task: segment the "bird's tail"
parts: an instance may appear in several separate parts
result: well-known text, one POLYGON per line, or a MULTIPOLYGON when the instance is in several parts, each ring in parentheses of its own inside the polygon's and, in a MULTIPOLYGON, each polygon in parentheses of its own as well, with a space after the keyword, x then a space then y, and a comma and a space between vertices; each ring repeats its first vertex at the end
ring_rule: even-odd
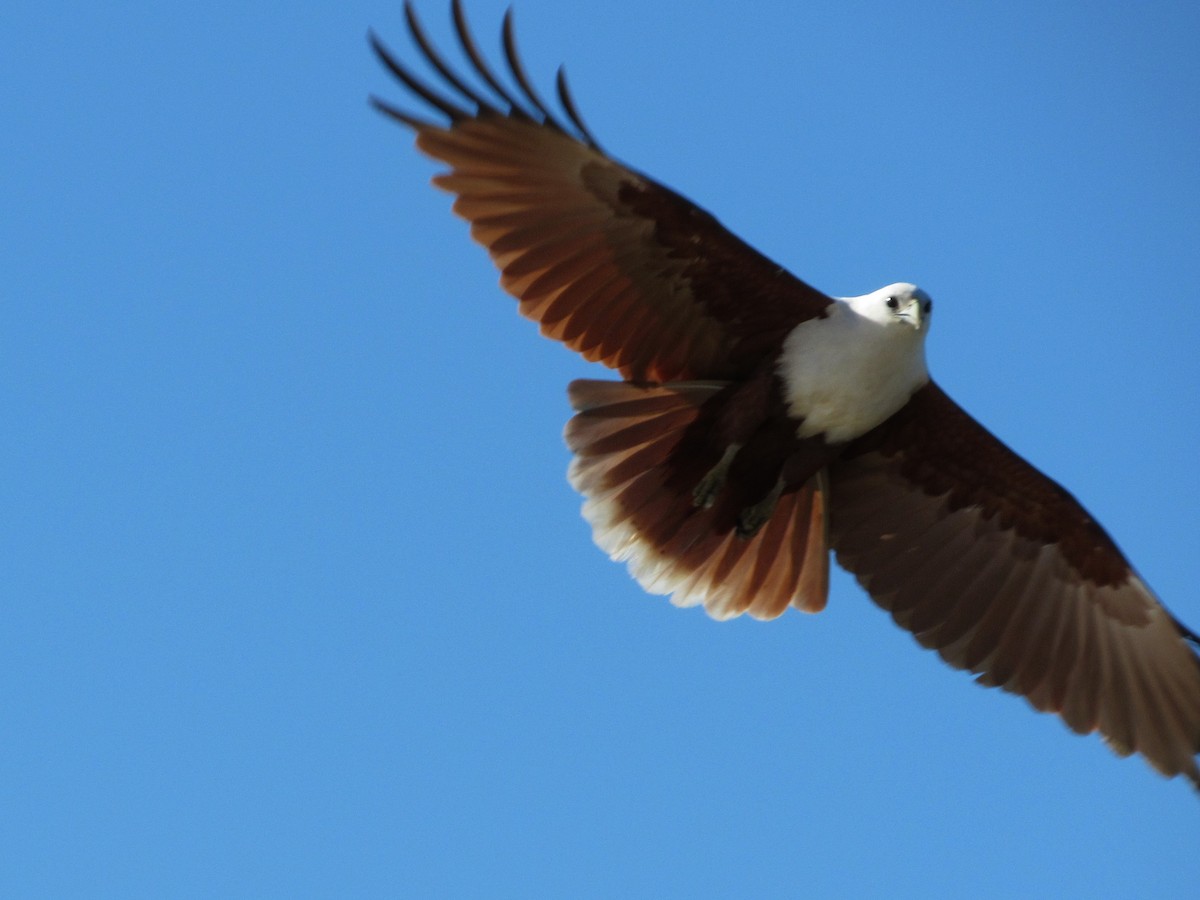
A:
POLYGON ((615 560, 627 562, 631 573, 648 592, 667 595, 679 606, 703 605, 711 616, 722 619, 745 613, 762 620, 777 617, 790 605, 813 613, 825 608, 829 573, 824 472, 781 496, 767 523, 749 537, 738 536, 737 517, 749 500, 734 480, 711 507, 696 504, 695 488, 715 463, 710 433, 725 383, 696 382, 643 386, 619 382, 584 380, 571 383, 568 396, 576 413, 565 429, 566 442, 575 455, 569 471, 570 483, 586 497, 582 515, 592 524, 595 542, 615 560))

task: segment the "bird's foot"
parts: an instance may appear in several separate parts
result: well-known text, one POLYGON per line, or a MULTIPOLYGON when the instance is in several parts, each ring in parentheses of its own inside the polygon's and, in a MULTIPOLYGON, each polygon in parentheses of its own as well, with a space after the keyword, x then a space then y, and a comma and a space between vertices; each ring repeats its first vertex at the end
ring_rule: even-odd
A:
POLYGON ((785 482, 781 477, 771 490, 763 499, 752 505, 744 508, 739 515, 736 532, 739 538, 747 539, 754 536, 769 520, 774 511, 783 492, 785 482))
POLYGON ((709 470, 692 491, 693 505, 699 508, 710 508, 715 502, 726 482, 728 472, 734 458, 742 445, 734 442, 728 446, 719 461, 709 470))

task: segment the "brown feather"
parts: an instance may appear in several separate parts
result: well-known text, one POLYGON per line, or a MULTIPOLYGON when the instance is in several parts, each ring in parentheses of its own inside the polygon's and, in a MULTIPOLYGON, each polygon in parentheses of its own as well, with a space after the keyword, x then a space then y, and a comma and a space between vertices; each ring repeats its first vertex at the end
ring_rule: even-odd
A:
POLYGON ((1099 730, 1117 753, 1141 752, 1161 772, 1186 775, 1200 787, 1194 756, 1200 752, 1200 662, 1173 620, 1129 566, 1111 539, 1069 494, 1005 447, 930 383, 892 419, 850 445, 830 467, 832 510, 831 542, 841 562, 896 619, 953 665, 979 673, 979 682, 1026 695, 1035 708, 1059 712, 1068 726, 1079 733, 1099 730))
MULTIPOLYGON (((510 111, 502 114, 449 69, 412 15, 408 24, 420 49, 453 94, 477 109, 475 115, 451 105, 417 82, 379 42, 374 49, 409 92, 451 120, 442 128, 405 116, 397 119, 415 129, 418 148, 451 168, 433 179, 438 186, 457 194, 453 210, 472 223, 472 236, 485 246, 502 271, 502 286, 521 301, 520 311, 543 325, 543 332, 634 379, 664 382, 701 378, 735 378, 749 373, 767 349, 778 346, 795 324, 822 315, 832 301, 752 249, 687 199, 603 155, 586 129, 573 134, 553 118, 519 64, 509 20, 505 27, 506 60, 527 104, 523 109, 514 95, 501 94, 510 111), (605 281, 618 277, 625 290, 575 292, 573 286, 594 282, 602 272, 605 281)), ((476 50, 460 10, 456 10, 457 31, 473 66, 498 94, 503 90, 476 50)), ((578 126, 578 113, 571 105, 565 120, 578 126)))

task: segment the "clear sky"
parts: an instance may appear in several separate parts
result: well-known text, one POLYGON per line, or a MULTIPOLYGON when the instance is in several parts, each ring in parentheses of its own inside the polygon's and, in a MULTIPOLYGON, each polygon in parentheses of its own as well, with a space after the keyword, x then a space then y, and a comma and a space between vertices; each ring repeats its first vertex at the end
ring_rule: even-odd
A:
MULTIPOLYGON (((921 649, 840 572, 825 614, 721 624, 648 595, 594 547, 565 474, 566 382, 603 375, 522 321, 402 130, 368 109, 366 95, 403 96, 367 53, 367 27, 407 52, 400 3, 16 3, 0 11, 0 622, 0 894, 7 896, 756 896, 1187 897, 1200 881, 1200 798, 1005 694, 983 690, 921 649)), ((988 427, 1074 492, 1102 522, 1173 611, 1200 628, 1197 386, 1200 382, 1200 8, 1195 3, 659 2, 520 0, 516 22, 528 69, 545 88, 564 60, 585 118, 612 153, 684 192, 817 288, 845 296, 912 279, 938 300, 929 359, 937 380, 988 427)), ((496 60, 501 2, 469 0, 478 39, 496 60)), ((420 0, 431 33, 447 37, 448 0, 420 0)))

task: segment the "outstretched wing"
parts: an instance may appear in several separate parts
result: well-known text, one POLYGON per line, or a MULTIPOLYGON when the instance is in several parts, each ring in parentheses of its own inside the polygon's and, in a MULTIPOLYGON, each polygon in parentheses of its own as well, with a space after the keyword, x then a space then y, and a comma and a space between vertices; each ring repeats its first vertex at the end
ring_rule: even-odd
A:
POLYGON ((1079 734, 1098 730, 1118 753, 1140 752, 1164 775, 1185 774, 1200 789, 1200 661, 1187 642, 1192 636, 1159 603, 1105 532, 1069 493, 1006 448, 931 382, 899 414, 850 446, 831 470, 831 542, 839 560, 896 622, 952 665, 978 674, 978 682, 1023 695, 1039 710, 1058 713, 1079 734))
POLYGON ((448 121, 437 125, 373 98, 377 108, 417 132, 417 147, 451 168, 433 181, 457 196, 453 209, 471 223, 471 235, 485 246, 502 273, 501 284, 520 301, 520 312, 538 323, 543 333, 639 382, 737 378, 749 374, 798 322, 821 315, 832 301, 748 246, 687 199, 615 161, 602 152, 579 117, 560 69, 557 88, 567 121, 558 120, 532 89, 514 48, 511 14, 504 19, 504 51, 520 97, 504 88, 482 58, 466 26, 459 1, 454 0, 454 20, 463 51, 488 92, 472 87, 448 66, 427 39, 410 4, 406 4, 407 25, 418 48, 454 96, 452 101, 425 85, 372 35, 371 43, 386 67, 417 97, 448 121))

